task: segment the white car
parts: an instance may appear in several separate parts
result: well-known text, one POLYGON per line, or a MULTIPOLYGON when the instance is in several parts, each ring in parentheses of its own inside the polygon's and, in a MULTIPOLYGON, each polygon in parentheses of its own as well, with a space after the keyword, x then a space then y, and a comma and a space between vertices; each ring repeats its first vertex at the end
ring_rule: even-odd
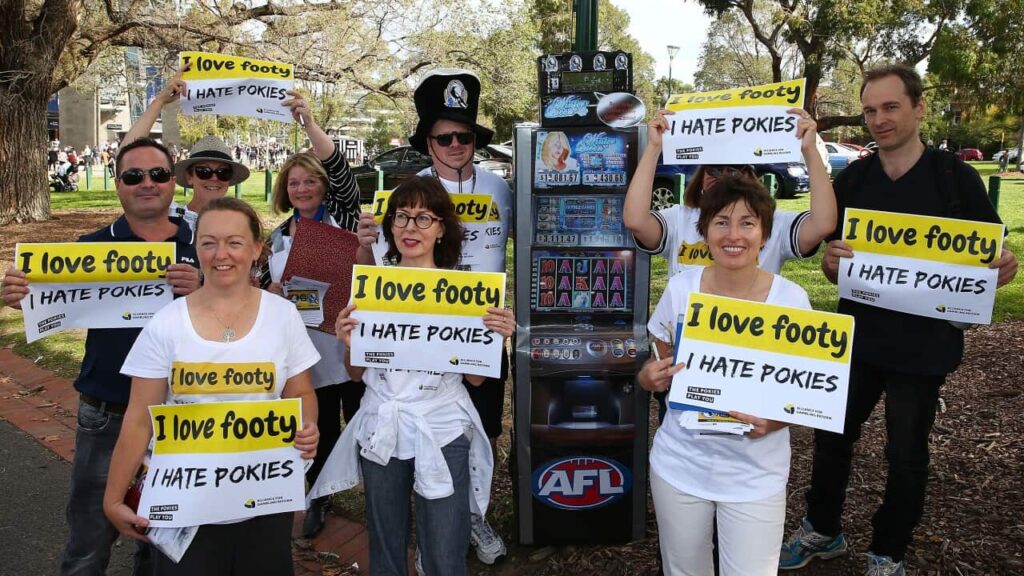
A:
POLYGON ((841 171, 851 162, 856 161, 859 157, 860 152, 846 147, 841 144, 832 142, 826 142, 825 147, 828 153, 828 159, 829 163, 832 167, 834 173, 841 171))

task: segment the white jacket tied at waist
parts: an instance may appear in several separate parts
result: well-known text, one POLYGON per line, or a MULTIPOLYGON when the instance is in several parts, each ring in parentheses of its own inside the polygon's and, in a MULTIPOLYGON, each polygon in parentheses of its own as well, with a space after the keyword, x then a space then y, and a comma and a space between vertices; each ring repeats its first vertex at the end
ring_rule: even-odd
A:
POLYGON ((441 450, 424 416, 440 405, 457 405, 466 415, 473 427, 469 456, 470 476, 470 506, 473 513, 485 514, 489 503, 493 461, 490 445, 477 412, 463 386, 459 384, 428 400, 409 402, 386 400, 371 388, 367 388, 355 417, 347 425, 307 496, 307 508, 312 499, 352 488, 362 480, 358 455, 380 465, 386 465, 394 453, 397 445, 400 422, 411 422, 418 433, 415 439, 414 488, 416 493, 427 499, 438 499, 452 495, 454 490, 451 476, 441 450), (376 427, 367 434, 364 446, 358 442, 359 432, 373 413, 377 418, 376 427))

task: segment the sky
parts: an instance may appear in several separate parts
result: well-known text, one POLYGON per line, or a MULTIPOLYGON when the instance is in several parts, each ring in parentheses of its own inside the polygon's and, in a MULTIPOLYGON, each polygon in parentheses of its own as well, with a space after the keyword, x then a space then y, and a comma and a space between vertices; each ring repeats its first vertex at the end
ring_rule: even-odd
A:
POLYGON ((669 68, 668 45, 675 45, 681 49, 672 61, 672 78, 691 83, 697 69, 701 46, 704 41, 710 20, 696 0, 611 0, 612 4, 624 10, 629 14, 631 22, 628 32, 639 41, 644 50, 655 58, 655 77, 668 76, 669 68))

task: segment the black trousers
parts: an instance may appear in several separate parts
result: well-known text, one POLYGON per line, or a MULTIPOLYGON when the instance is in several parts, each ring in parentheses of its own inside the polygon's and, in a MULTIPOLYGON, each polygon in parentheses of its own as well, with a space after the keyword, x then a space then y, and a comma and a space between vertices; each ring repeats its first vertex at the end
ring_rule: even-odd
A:
POLYGON ((816 532, 833 536, 842 532, 841 516, 850 474, 854 446, 860 436, 862 427, 884 392, 887 440, 885 451, 888 464, 888 473, 883 501, 872 520, 874 532, 870 549, 873 553, 892 557, 896 561, 901 561, 912 538, 912 534, 923 513, 929 464, 928 438, 934 421, 940 388, 946 376, 927 376, 906 374, 877 368, 854 361, 851 368, 844 434, 838 434, 819 430, 815 431, 815 446, 811 487, 806 496, 808 508, 807 517, 816 532))
POLYGON ((239 523, 229 524, 201 525, 185 554, 177 564, 154 548, 154 576, 248 576, 252 575, 289 576, 293 574, 293 562, 291 550, 291 534, 293 513, 289 512, 253 518, 239 523))
POLYGON ((341 420, 342 414, 346 423, 351 421, 359 407, 363 395, 365 391, 365 384, 361 382, 349 381, 344 383, 320 387, 315 390, 318 406, 318 413, 317 424, 320 435, 317 452, 312 465, 306 474, 307 481, 311 484, 316 481, 320 472, 341 434, 341 420))

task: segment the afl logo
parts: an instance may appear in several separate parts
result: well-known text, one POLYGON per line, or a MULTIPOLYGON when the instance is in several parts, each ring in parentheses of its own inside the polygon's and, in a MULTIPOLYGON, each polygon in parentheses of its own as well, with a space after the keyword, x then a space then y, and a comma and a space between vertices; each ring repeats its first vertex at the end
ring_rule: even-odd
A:
POLYGON ((532 481, 534 496, 545 504, 554 508, 570 510, 581 510, 598 508, 609 504, 623 497, 631 489, 631 474, 627 468, 614 460, 600 457, 589 457, 573 456, 549 462, 534 471, 532 481))

